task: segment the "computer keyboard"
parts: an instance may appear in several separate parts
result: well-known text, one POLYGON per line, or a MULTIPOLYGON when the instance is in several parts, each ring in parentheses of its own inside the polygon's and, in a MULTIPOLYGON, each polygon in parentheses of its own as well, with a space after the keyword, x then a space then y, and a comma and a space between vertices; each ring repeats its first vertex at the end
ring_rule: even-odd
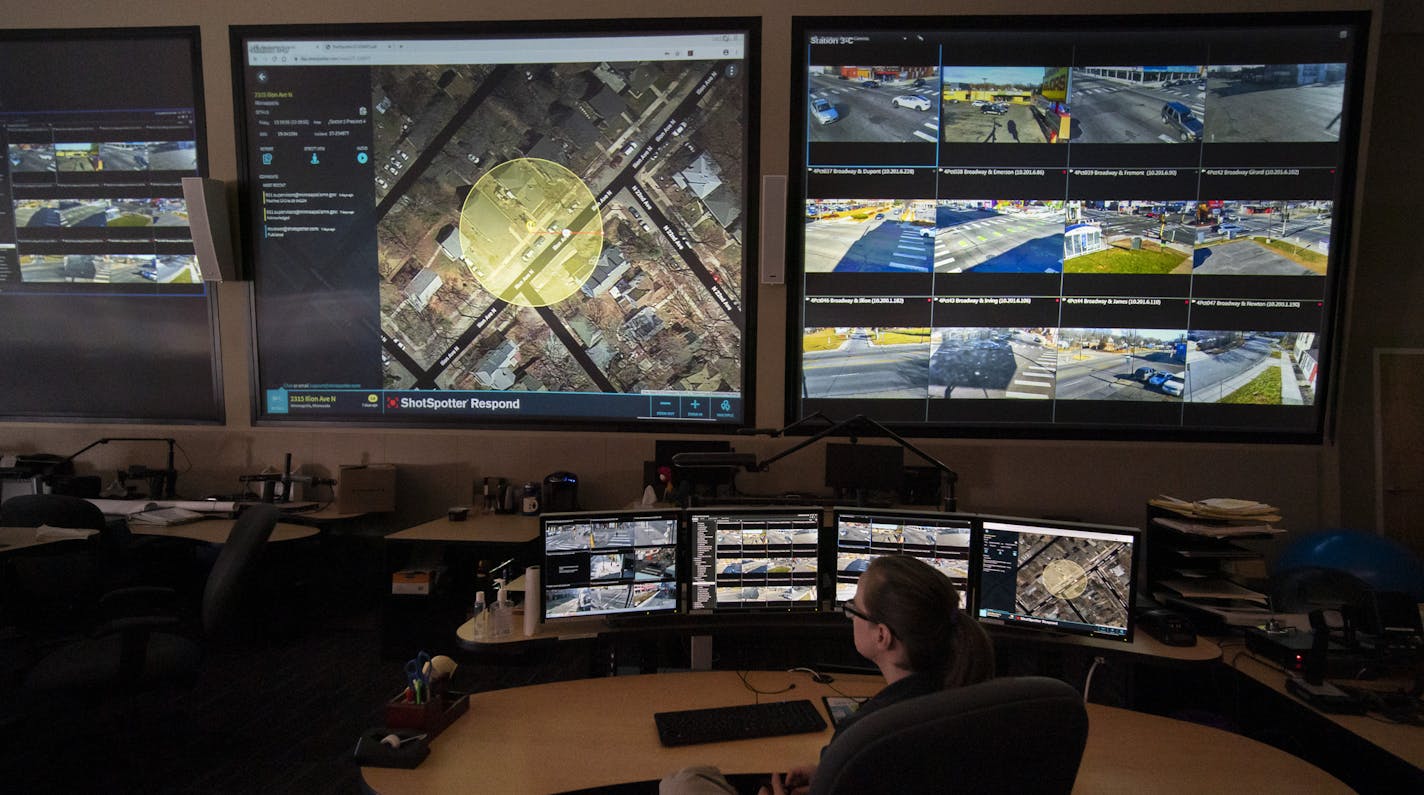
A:
POLYGON ((810 700, 798 700, 657 713, 654 715, 661 743, 665 746, 677 746, 821 731, 827 724, 810 700))

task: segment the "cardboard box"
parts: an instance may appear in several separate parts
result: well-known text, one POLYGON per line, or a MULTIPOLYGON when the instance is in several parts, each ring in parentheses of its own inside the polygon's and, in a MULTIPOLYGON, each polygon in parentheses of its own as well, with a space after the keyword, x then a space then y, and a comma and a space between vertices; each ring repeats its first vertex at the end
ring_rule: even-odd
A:
POLYGON ((437 567, 429 569, 404 569, 392 573, 392 580, 391 593, 397 595, 428 595, 434 591, 444 572, 444 567, 437 567))
POLYGON ((366 465, 343 465, 339 467, 336 490, 336 512, 341 513, 374 513, 389 512, 395 510, 395 491, 396 469, 394 464, 370 464, 366 465))

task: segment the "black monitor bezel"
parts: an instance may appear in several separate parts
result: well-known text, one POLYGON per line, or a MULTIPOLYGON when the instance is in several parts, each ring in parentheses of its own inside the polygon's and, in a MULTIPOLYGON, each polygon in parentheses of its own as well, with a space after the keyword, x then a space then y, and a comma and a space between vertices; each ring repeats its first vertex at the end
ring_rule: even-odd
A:
POLYGON ((591 620, 622 621, 683 615, 685 611, 682 584, 687 580, 683 552, 685 530, 681 511, 677 509, 578 511, 540 514, 540 531, 538 539, 542 572, 539 595, 540 623, 559 625, 591 620), (643 519, 657 519, 672 521, 677 537, 672 545, 676 572, 673 582, 675 597, 673 607, 655 610, 635 610, 576 614, 564 616, 547 616, 548 602, 546 597, 548 589, 547 572, 552 571, 547 546, 547 529, 550 522, 589 520, 636 521, 643 519))
POLYGON ((983 625, 1024 631, 1026 633, 1053 636, 1064 635, 1087 637, 1128 644, 1133 642, 1136 625, 1136 597, 1144 554, 1143 547, 1145 536, 1140 528, 1125 526, 995 515, 977 515, 977 553, 972 564, 972 578, 976 586, 976 599, 972 607, 975 618, 983 625), (1121 634, 1099 631, 1088 625, 1041 624, 1036 622, 1007 620, 983 615, 984 606, 983 565, 987 534, 987 524, 993 522, 1016 525, 1030 531, 1035 528, 1046 530, 1070 530, 1131 536, 1131 570, 1128 577, 1129 591, 1127 598, 1125 631, 1121 634))
MULTIPOLYGON (((715 506, 688 508, 683 511, 686 540, 683 545, 688 557, 685 569, 687 586, 684 604, 684 614, 692 616, 767 615, 799 615, 824 612, 826 581, 825 577, 827 540, 824 507, 811 505, 780 505, 752 506, 741 505, 737 506, 715 506), (790 516, 814 513, 817 523, 817 555, 816 598, 805 603, 790 603, 784 607, 761 605, 746 607, 729 606, 716 603, 711 607, 693 610, 693 591, 695 587, 693 565, 696 541, 692 527, 693 516, 790 516)), ((715 570, 712 575, 715 581, 715 570)))
POLYGON ((595 431, 599 432, 732 434, 753 424, 756 393, 756 338, 761 209, 760 201, 761 17, 725 16, 720 17, 527 20, 322 24, 230 25, 229 32, 238 174, 238 236, 241 241, 243 278, 255 281, 260 277, 251 242, 254 227, 249 198, 253 177, 246 153, 250 142, 246 119, 245 41, 256 38, 421 37, 430 39, 475 38, 565 37, 720 32, 735 32, 745 36, 747 109, 744 212, 743 261, 742 416, 738 422, 640 419, 636 420, 545 417, 499 422, 454 418, 390 419, 343 416, 327 420, 316 417, 286 418, 268 413, 263 402, 258 335, 257 300, 251 300, 249 310, 251 388, 250 405, 253 425, 279 427, 380 427, 595 431))
MULTIPOLYGON (((204 85, 200 27, 191 25, 172 26, 44 28, 15 28, 0 30, 0 47, 6 42, 44 42, 123 41, 160 38, 186 43, 190 56, 196 166, 195 176, 207 178, 209 174, 206 98, 204 85)), ((17 422, 68 422, 121 424, 216 425, 224 423, 226 409, 218 312, 219 303, 215 286, 207 286, 208 347, 212 376, 209 402, 205 403, 201 411, 188 416, 162 414, 144 415, 125 414, 116 415, 93 412, 56 414, 47 412, 11 413, 0 406, 0 421, 17 422)), ((109 405, 101 400, 94 405, 109 405)))
POLYGON ((1212 14, 1191 13, 1040 15, 1021 16, 975 15, 958 17, 793 15, 792 20, 791 128, 789 138, 786 237, 787 302, 783 417, 788 425, 808 416, 801 403, 802 339, 801 309, 805 301, 802 256, 805 183, 801 176, 805 167, 809 37, 813 31, 891 31, 942 30, 949 32, 1028 30, 1047 32, 1109 31, 1115 28, 1297 28, 1330 25, 1348 26, 1355 29, 1357 45, 1346 84, 1344 110, 1349 127, 1340 138, 1342 157, 1334 216, 1339 220, 1330 245, 1337 251, 1326 274, 1325 294, 1330 304, 1321 331, 1327 338, 1320 350, 1319 373, 1326 387, 1317 392, 1313 427, 1307 430, 1279 430, 1263 427, 1114 426, 1106 423, 1078 424, 999 422, 911 422, 881 419, 886 426, 903 435, 925 437, 1056 439, 1222 443, 1227 442, 1318 445, 1334 439, 1341 383, 1344 325, 1349 296, 1345 294, 1357 230, 1356 207, 1362 200, 1359 179, 1364 153, 1362 144, 1368 123, 1364 112, 1372 23, 1371 13, 1365 9, 1303 12, 1212 14))
MULTIPOLYGON (((892 520, 923 520, 930 523, 942 521, 966 523, 969 531, 969 544, 966 548, 966 563, 967 571, 962 595, 964 612, 973 612, 977 606, 978 584, 976 578, 982 538, 982 527, 977 514, 894 508, 864 508, 845 505, 839 505, 832 508, 830 522, 826 529, 826 544, 831 562, 829 568, 829 604, 832 610, 838 610, 843 603, 837 596, 838 555, 840 550, 839 525, 844 516, 864 516, 872 519, 882 517, 892 520)), ((911 553, 902 552, 897 554, 924 559, 911 553)))

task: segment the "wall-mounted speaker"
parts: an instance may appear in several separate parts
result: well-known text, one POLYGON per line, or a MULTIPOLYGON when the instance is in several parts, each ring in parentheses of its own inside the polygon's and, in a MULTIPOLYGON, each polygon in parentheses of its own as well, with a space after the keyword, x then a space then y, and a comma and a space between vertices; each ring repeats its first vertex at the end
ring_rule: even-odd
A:
POLYGON ((237 276, 232 234, 228 214, 225 183, 220 180, 197 177, 184 177, 181 181, 193 241, 200 271, 204 281, 217 282, 236 280, 237 276))
POLYGON ((760 261, 761 284, 783 284, 785 279, 786 229, 786 205, 787 175, 765 175, 762 179, 761 205, 762 219, 760 234, 760 261))

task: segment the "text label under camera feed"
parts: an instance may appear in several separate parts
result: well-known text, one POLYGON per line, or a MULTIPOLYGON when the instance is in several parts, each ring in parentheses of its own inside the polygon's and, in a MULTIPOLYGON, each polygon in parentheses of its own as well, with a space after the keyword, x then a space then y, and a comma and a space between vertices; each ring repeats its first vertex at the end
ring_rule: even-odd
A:
POLYGON ((792 327, 800 329, 800 352, 788 370, 788 411, 794 419, 820 411, 837 418, 863 413, 903 431, 930 434, 1120 435, 1127 437, 1317 441, 1323 431, 1334 355, 1358 134, 1364 17, 1337 14, 1282 18, 1188 18, 956 20, 952 29, 932 20, 797 19, 799 179, 793 177, 791 237, 799 268, 790 290, 792 327))

